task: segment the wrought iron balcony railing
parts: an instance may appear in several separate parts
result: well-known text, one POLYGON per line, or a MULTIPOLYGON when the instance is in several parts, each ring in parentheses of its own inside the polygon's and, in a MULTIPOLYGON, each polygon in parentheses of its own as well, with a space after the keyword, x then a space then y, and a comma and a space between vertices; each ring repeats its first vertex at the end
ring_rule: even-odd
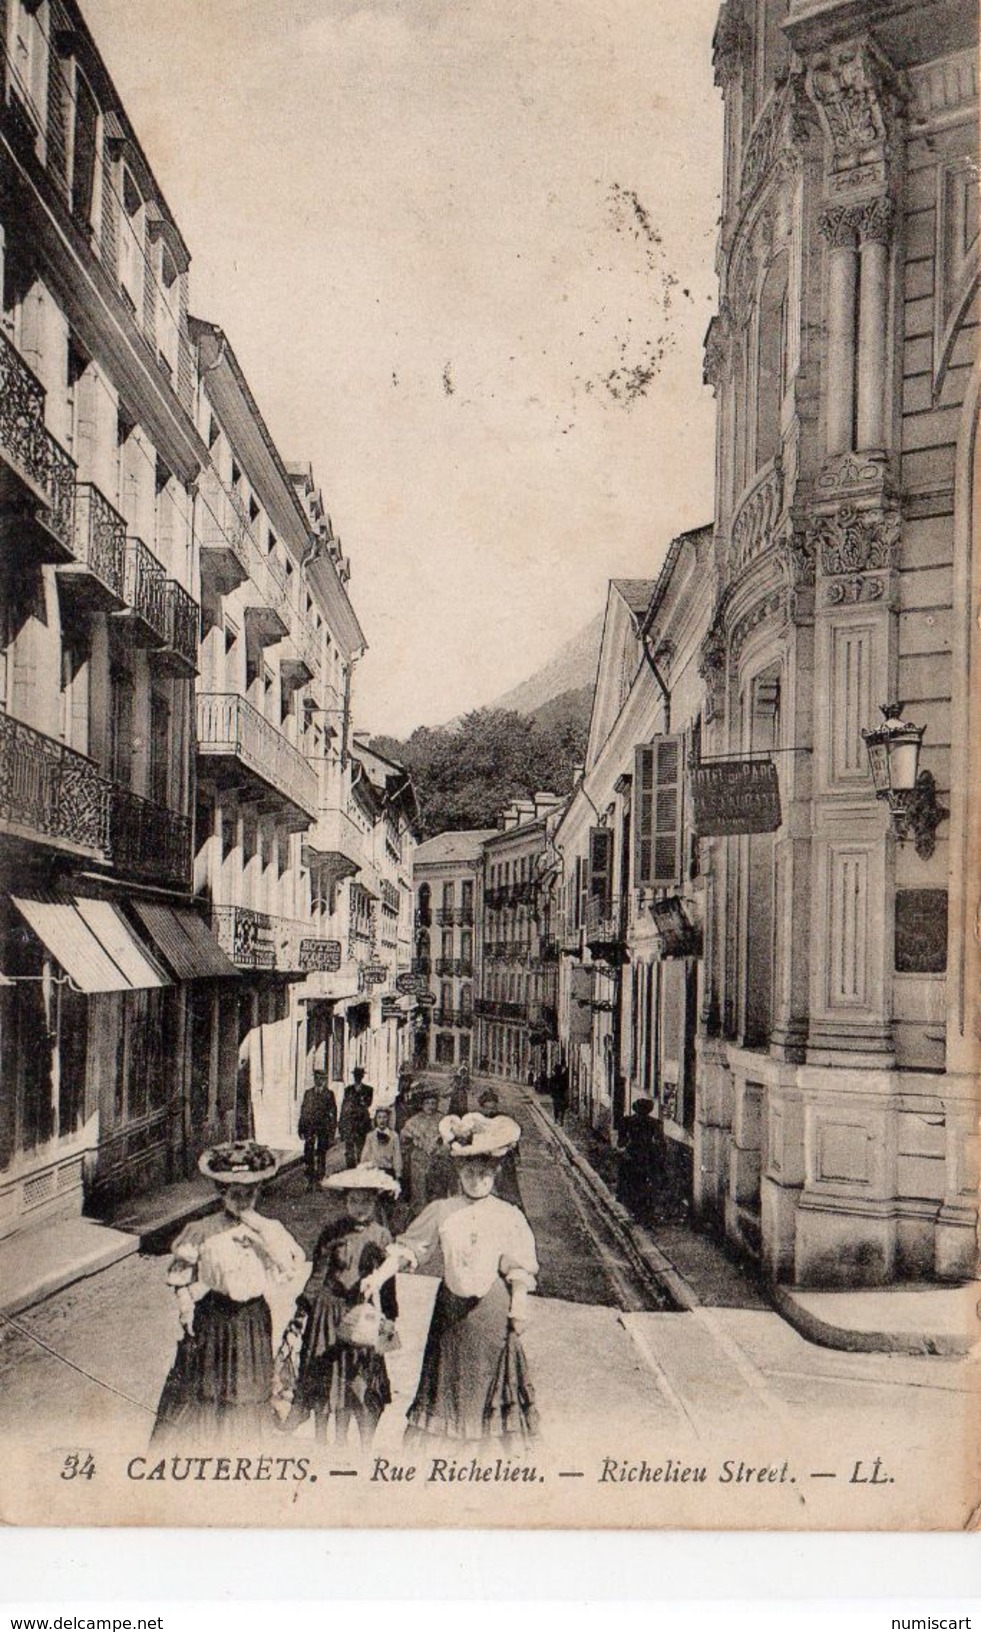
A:
POLYGON ((134 877, 185 889, 190 887, 192 862, 192 828, 191 819, 114 784, 111 789, 107 841, 107 857, 118 870, 134 877))
POLYGON ((29 499, 40 500, 44 508, 41 515, 34 518, 51 536, 57 547, 55 559, 68 560, 73 552, 73 517, 76 468, 74 462, 45 427, 44 413, 46 393, 44 387, 7 337, 0 333, 0 454, 17 476, 29 499))
POLYGON ((198 749, 200 756, 217 764, 222 760, 233 762, 238 773, 242 772, 266 789, 271 789, 300 816, 302 825, 317 818, 318 790, 316 772, 293 745, 243 697, 232 693, 203 693, 197 699, 198 749))
POLYGON ((29 836, 51 840, 59 847, 81 850, 101 860, 106 850, 111 785, 101 775, 95 762, 10 716, 0 712, 0 822, 29 836))
POLYGON ((174 579, 167 579, 165 583, 165 649, 172 666, 190 675, 197 672, 198 642, 200 623, 200 608, 185 588, 174 579))
POLYGON ((471 959, 455 957, 445 958, 441 957, 436 960, 435 970, 438 975, 447 976, 472 977, 473 971, 473 964, 471 959))
POLYGON ((124 583, 125 609, 115 615, 129 625, 133 639, 141 645, 157 647, 165 644, 167 630, 166 575, 162 566, 153 553, 139 538, 129 537, 126 544, 124 583))
POLYGON ((436 908, 434 916, 436 923, 443 926, 472 926, 474 921, 474 910, 472 905, 465 906, 445 907, 436 908))
POLYGON ((119 606, 124 602, 125 587, 126 523, 123 516, 113 507, 94 483, 77 483, 74 502, 74 562, 61 568, 60 575, 64 583, 90 586, 108 602, 119 606))
POLYGON ((431 958, 414 958, 411 963, 411 972, 428 978, 432 974, 433 964, 431 958))

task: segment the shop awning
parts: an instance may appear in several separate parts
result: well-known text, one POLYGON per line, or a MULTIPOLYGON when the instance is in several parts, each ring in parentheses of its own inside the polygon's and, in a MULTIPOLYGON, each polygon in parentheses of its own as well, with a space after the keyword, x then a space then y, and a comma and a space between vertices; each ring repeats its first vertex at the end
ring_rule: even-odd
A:
POLYGON ((238 971, 222 950, 214 936, 196 912, 186 908, 174 908, 156 903, 133 900, 132 906, 147 933, 177 978, 181 980, 237 977, 238 971))
POLYGON ((45 897, 29 898, 11 897, 13 904, 77 988, 86 994, 162 987, 170 983, 112 902, 87 898, 45 897))

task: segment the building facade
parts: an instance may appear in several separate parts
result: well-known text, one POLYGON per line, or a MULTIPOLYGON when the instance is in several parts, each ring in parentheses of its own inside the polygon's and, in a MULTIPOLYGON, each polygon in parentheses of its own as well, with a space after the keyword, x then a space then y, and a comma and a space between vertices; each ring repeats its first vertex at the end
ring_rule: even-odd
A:
POLYGON ((701 843, 705 946, 695 1142, 696 1203, 777 1279, 824 1284, 972 1274, 976 1259, 977 954, 965 898, 971 825, 968 796, 976 751, 976 580, 971 521, 977 413, 977 16, 973 6, 932 0, 922 6, 733 0, 720 11, 714 59, 727 110, 718 315, 708 333, 705 369, 718 398, 714 609, 700 659, 706 687, 701 748, 706 757, 773 757, 780 801, 776 829, 707 838, 701 843), (916 787, 877 798, 866 741, 887 704, 924 729, 916 787))
POLYGON ((196 427, 194 362, 187 322, 188 251, 81 15, 70 2, 9 0, 0 9, 3 93, 0 114, 0 244, 3 284, 0 354, 0 832, 3 892, 0 901, 0 1235, 144 1187, 182 1170, 190 1137, 187 1115, 192 993, 199 976, 230 980, 233 972, 190 907, 193 857, 194 703, 199 616, 192 491, 208 452, 196 427), (168 961, 152 931, 172 928, 185 954, 168 961))
POLYGON ((480 990, 481 933, 483 918, 483 845, 495 830, 448 831, 420 844, 414 857, 415 939, 413 970, 432 999, 416 1008, 413 1060, 415 1067, 443 1070, 477 1067, 474 1039, 476 1022, 475 995, 480 990))
POLYGON ((558 795, 538 792, 533 799, 514 800, 503 813, 501 830, 483 844, 483 908, 482 959, 477 1007, 479 1068, 524 1084, 534 1079, 546 1065, 550 1045, 556 1043, 558 990, 557 944, 553 924, 543 905, 552 892, 542 890, 549 867, 549 820, 561 802, 558 795))

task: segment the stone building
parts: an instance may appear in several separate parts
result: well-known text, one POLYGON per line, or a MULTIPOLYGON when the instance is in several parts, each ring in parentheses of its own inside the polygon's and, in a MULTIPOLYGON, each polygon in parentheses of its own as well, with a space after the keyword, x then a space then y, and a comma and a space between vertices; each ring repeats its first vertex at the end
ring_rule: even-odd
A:
POLYGON ((977 954, 966 862, 975 837, 967 800, 977 755, 976 569, 971 525, 978 394, 976 356, 978 255, 976 7, 957 0, 926 0, 915 9, 896 0, 730 0, 720 12, 714 56, 726 112, 719 313, 707 334, 706 369, 718 402, 713 618, 701 654, 706 691, 700 747, 704 756, 772 757, 779 803, 778 827, 703 837, 704 962, 695 1146, 696 1203, 777 1279, 831 1284, 972 1273, 976 1258, 977 954), (891 732, 875 735, 883 704, 915 726, 905 772, 891 732), (880 781, 893 774, 893 791, 872 782, 869 733, 880 781))
POLYGON ((231 980, 235 973, 191 908, 195 687, 199 613, 191 493, 208 451, 196 427, 194 362, 186 315, 188 251, 82 16, 71 0, 7 0, 0 8, 3 95, 0 113, 0 256, 3 262, 0 343, 0 848, 0 1235, 148 1186, 181 1170, 186 1157, 191 995, 199 979, 231 980))
POLYGON ((533 799, 514 799, 503 813, 501 830, 483 844, 483 918, 480 993, 475 1006, 478 1018, 478 1060, 483 1070, 524 1083, 539 1072, 549 1046, 558 1039, 558 967, 554 928, 543 908, 542 876, 548 865, 549 819, 561 803, 558 795, 538 792, 533 799))
POLYGON ((413 864, 415 941, 413 971, 424 982, 433 1001, 416 1008, 413 1062, 418 1068, 432 1067, 448 1070, 476 1065, 474 1046, 475 1011, 474 994, 480 990, 483 892, 483 843, 494 836, 494 829, 447 831, 421 843, 416 850, 413 864))

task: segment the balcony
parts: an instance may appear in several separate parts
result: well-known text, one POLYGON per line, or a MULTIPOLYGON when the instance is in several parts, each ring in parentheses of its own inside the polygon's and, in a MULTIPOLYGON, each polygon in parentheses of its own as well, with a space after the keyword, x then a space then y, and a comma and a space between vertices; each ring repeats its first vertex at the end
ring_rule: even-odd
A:
POLYGON ((244 698, 236 694, 200 693, 197 700, 198 754, 208 773, 222 786, 234 787, 247 798, 257 800, 272 810, 283 810, 296 830, 307 826, 317 818, 318 791, 316 771, 282 733, 269 722, 244 698))
POLYGON ((414 958, 411 963, 411 973, 422 976, 428 979, 432 973, 433 966, 431 958, 414 958))
POLYGON ((487 1019, 521 1021, 527 1020, 527 1011, 525 1005, 520 1003, 489 999, 477 999, 474 1006, 474 1013, 479 1017, 487 1019))
POLYGON ((455 907, 443 907, 437 908, 434 915, 436 923, 443 926, 472 926, 474 921, 474 911, 472 905, 455 907))
POLYGON ((106 857, 119 872, 144 881, 183 890, 190 889, 192 861, 192 828, 191 819, 116 785, 110 785, 106 857))
POLYGON ((126 522, 94 483, 78 483, 75 490, 74 507, 74 560, 58 567, 59 590, 78 604, 95 610, 118 611, 125 605, 126 522))
POLYGON ((176 675, 190 677, 197 673, 198 646, 200 622, 200 609, 188 591, 174 579, 166 579, 165 584, 165 632, 163 648, 157 655, 158 663, 176 675))
POLYGON ((320 808, 315 826, 306 833, 303 845, 303 865, 311 870, 322 869, 328 876, 330 888, 345 878, 355 875, 362 869, 364 836, 346 812, 338 808, 320 808))
POLYGON ((219 595, 230 594, 250 577, 250 559, 252 548, 247 521, 224 488, 213 470, 205 470, 199 480, 199 501, 196 507, 202 580, 219 595))
POLYGON ((44 414, 46 393, 43 386, 5 335, 0 334, 0 536, 15 554, 36 562, 63 562, 73 560, 73 518, 76 469, 74 462, 46 428, 44 414))
POLYGON ((126 543, 124 582, 124 609, 113 615, 126 626, 128 637, 136 645, 153 649, 165 646, 167 634, 167 608, 166 575, 160 562, 140 538, 130 537, 126 543))
POLYGON ((620 898, 593 897, 587 901, 586 928, 586 943, 593 957, 611 962, 622 962, 624 943, 620 920, 620 898))
POLYGON ((436 959, 435 967, 437 975, 444 976, 472 977, 473 971, 472 959, 456 958, 441 958, 436 959))
POLYGON ((0 829, 7 834, 22 837, 95 860, 103 859, 107 842, 110 788, 93 761, 10 716, 0 713, 0 829))

